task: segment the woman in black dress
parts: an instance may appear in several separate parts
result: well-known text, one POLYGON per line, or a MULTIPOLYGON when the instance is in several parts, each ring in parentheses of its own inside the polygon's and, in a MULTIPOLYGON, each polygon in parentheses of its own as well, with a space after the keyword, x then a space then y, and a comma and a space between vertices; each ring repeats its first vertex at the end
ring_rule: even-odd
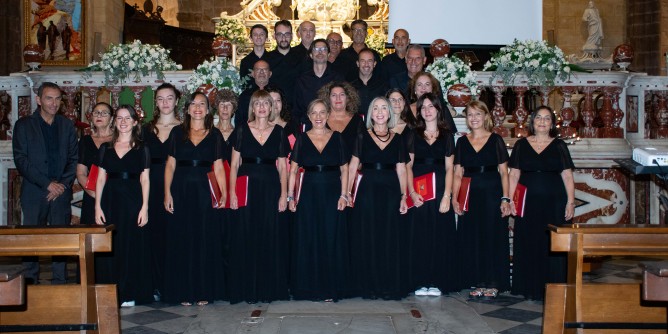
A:
POLYGON ((107 277, 101 277, 97 281, 101 283, 117 283, 119 299, 122 307, 129 307, 152 301, 150 266, 150 246, 147 231, 143 228, 148 222, 148 214, 150 151, 141 143, 140 134, 139 116, 132 106, 122 105, 115 111, 115 131, 110 142, 101 147, 99 161, 100 163, 96 187, 95 210, 95 224, 115 224, 111 256, 103 259, 111 267, 107 277))
POLYGON ((573 172, 574 166, 566 143, 557 138, 556 116, 550 107, 540 106, 529 116, 529 136, 516 141, 509 161, 510 171, 510 194, 514 194, 518 183, 527 188, 524 214, 521 218, 516 211, 515 206, 511 206, 515 219, 514 229, 513 276, 512 294, 523 295, 526 299, 543 300, 546 283, 564 283, 566 278, 566 254, 550 252, 550 234, 546 227, 550 224, 557 226, 567 223, 574 217, 574 189, 573 172))
MULTIPOLYGON (((88 176, 92 164, 98 165, 99 151, 100 147, 105 143, 111 140, 113 133, 113 113, 112 108, 108 103, 100 102, 93 107, 93 111, 91 115, 91 124, 92 134, 84 136, 80 139, 79 148, 79 158, 77 166, 76 175, 78 183, 83 187, 88 183, 88 176)), ((82 203, 80 219, 80 224, 90 225, 95 223, 95 191, 84 189, 82 203)))
POLYGON ((346 217, 343 211, 348 203, 347 191, 348 167, 345 151, 345 145, 340 134, 326 127, 329 110, 324 100, 316 99, 309 104, 307 115, 313 127, 297 139, 291 158, 288 198, 290 211, 296 212, 292 238, 291 261, 291 293, 294 299, 335 301, 345 296, 348 271, 348 251, 346 217), (298 173, 300 167, 304 169, 299 201, 295 198, 298 173))
POLYGON ((464 254, 459 272, 459 288, 478 287, 470 292, 471 296, 481 296, 494 297, 500 292, 510 290, 509 238, 508 221, 507 216, 511 213, 508 182, 508 153, 503 138, 491 132, 493 124, 490 113, 486 105, 480 101, 473 101, 466 107, 465 114, 470 133, 458 140, 455 150, 453 193, 458 195, 463 177, 470 177, 469 210, 465 213, 457 200, 452 201, 453 210, 460 216, 458 222, 458 238, 459 254, 464 254))
POLYGON ((272 85, 268 85, 265 89, 273 99, 273 107, 274 119, 273 123, 278 125, 284 128, 287 136, 292 135, 294 139, 301 131, 298 122, 294 120, 286 103, 283 103, 285 97, 282 91, 276 86, 272 85))
POLYGON ((167 229, 167 238, 165 284, 164 299, 169 302, 180 302, 184 306, 190 306, 194 302, 201 306, 221 297, 224 281, 222 257, 221 224, 215 208, 213 209, 207 173, 213 170, 222 195, 217 204, 219 208, 225 203, 227 190, 222 161, 223 138, 219 130, 213 128, 213 115, 210 111, 208 97, 202 93, 194 92, 185 103, 186 110, 183 125, 173 128, 170 134, 168 156, 165 171, 165 190, 164 207, 171 215, 167 229))
POLYGON ((406 127, 410 129, 414 128, 416 124, 416 117, 411 110, 407 102, 407 98, 405 94, 401 89, 397 88, 393 88, 388 90, 385 96, 387 98, 390 100, 395 117, 397 119, 397 123, 393 131, 397 133, 402 133, 406 127))
POLYGON ((143 126, 142 133, 144 143, 150 149, 151 157, 149 207, 149 218, 152 223, 147 228, 150 235, 152 251, 151 268, 154 290, 154 299, 159 302, 164 286, 165 254, 166 246, 165 242, 168 214, 164 207, 164 174, 169 145, 167 141, 172 128, 181 123, 175 109, 180 97, 180 92, 172 85, 168 83, 163 83, 155 91, 155 103, 157 110, 151 121, 143 126))
POLYGON ((231 135, 234 131, 234 127, 231 121, 236 112, 238 105, 238 98, 233 91, 226 89, 220 89, 216 95, 215 104, 218 117, 218 122, 215 127, 220 131, 223 136, 225 145, 223 151, 223 160, 229 163, 231 159, 231 153, 232 149, 231 142, 231 135))
POLYGON ((400 299, 406 295, 407 258, 405 237, 406 225, 405 214, 407 210, 406 201, 406 164, 408 157, 401 135, 391 132, 396 121, 389 101, 383 97, 378 97, 371 101, 367 115, 367 131, 360 132, 354 147, 349 167, 348 191, 354 196, 353 187, 358 169, 361 165, 362 178, 357 187, 351 218, 349 235, 351 258, 352 288, 355 294, 367 298, 400 299))
POLYGON ((346 145, 349 159, 358 134, 365 130, 364 122, 364 118, 358 114, 359 97, 355 89, 348 82, 332 82, 320 88, 318 98, 324 101, 329 101, 329 105, 330 109, 327 124, 328 128, 341 134, 346 145))
POLYGON ((415 296, 441 296, 441 290, 446 292, 455 291, 453 279, 459 267, 457 261, 459 257, 456 241, 456 227, 454 213, 451 209, 454 151, 454 138, 439 114, 444 112, 439 100, 433 93, 426 93, 417 100, 418 115, 415 129, 408 133, 407 147, 411 160, 407 165, 408 193, 415 206, 410 211, 408 228, 409 262, 409 284, 416 289, 415 296), (426 201, 419 193, 420 189, 415 189, 414 179, 434 172, 436 198, 426 201))
POLYGON ((248 123, 238 126, 234 134, 229 189, 235 189, 238 176, 248 176, 247 205, 243 207, 239 206, 240 199, 234 191, 230 191, 230 206, 233 211, 232 219, 235 223, 230 225, 230 243, 228 292, 231 303, 281 300, 288 299, 289 247, 289 225, 284 223, 283 215, 287 207, 287 167, 286 157, 289 151, 288 140, 282 127, 271 124, 272 118, 273 99, 266 91, 260 90, 253 93, 250 102, 251 112, 248 123))

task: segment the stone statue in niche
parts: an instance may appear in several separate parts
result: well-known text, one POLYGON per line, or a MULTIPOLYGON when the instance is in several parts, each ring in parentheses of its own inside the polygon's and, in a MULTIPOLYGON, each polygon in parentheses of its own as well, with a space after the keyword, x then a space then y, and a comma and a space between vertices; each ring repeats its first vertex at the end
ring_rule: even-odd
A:
POLYGON ((595 6, 593 1, 589 1, 588 6, 583 13, 582 20, 587 23, 588 33, 588 37, 582 48, 584 54, 584 58, 600 58, 601 50, 601 42, 604 37, 602 26, 602 21, 598 10, 595 6))

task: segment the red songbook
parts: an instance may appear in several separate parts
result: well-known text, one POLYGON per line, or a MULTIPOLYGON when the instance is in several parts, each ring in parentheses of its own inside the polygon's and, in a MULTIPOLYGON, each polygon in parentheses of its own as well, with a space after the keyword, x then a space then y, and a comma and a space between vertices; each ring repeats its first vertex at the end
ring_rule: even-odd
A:
POLYGON ((295 138, 294 134, 290 134, 288 137, 289 145, 290 143, 290 148, 291 150, 295 148, 294 147, 296 140, 296 136, 295 138))
POLYGON ((458 195, 457 200, 461 209, 464 211, 468 211, 469 209, 469 204, 470 186, 471 178, 469 177, 462 177, 459 191, 458 195))
MULTIPOLYGON (((248 194, 248 176, 239 176, 236 181, 235 192, 237 196, 238 204, 238 208, 247 206, 248 194)), ((223 165, 225 173, 226 180, 230 180, 230 166, 227 160, 223 161, 223 165)), ((226 202, 223 208, 230 208, 230 196, 227 196, 226 202)))
POLYGON ((297 204, 299 200, 301 192, 303 179, 305 171, 301 166, 298 170, 296 177, 295 189, 294 193, 295 195, 294 199, 297 204))
POLYGON ((518 182, 515 191, 513 195, 513 200, 516 212, 518 217, 523 217, 525 209, 525 203, 526 199, 527 187, 519 183, 518 182))
POLYGON ((363 174, 359 171, 357 171, 356 176, 354 180, 353 186, 351 192, 352 201, 351 202, 351 207, 354 207, 354 204, 357 196, 358 188, 362 178, 363 174))
MULTIPOLYGON (((425 202, 436 198, 436 181, 435 172, 430 173, 426 174, 413 178, 414 190, 415 192, 422 196, 425 202)), ((414 206, 411 196, 407 196, 406 202, 409 209, 414 206)))
POLYGON ((219 208, 220 197, 221 198, 222 197, 222 193, 220 189, 219 184, 217 181, 216 176, 214 171, 211 171, 207 173, 207 174, 209 185, 212 202, 212 207, 215 208, 219 208))
POLYGON ((87 181, 84 188, 95 192, 96 190, 96 186, 98 175, 99 169, 97 165, 93 164, 92 164, 89 172, 87 181))

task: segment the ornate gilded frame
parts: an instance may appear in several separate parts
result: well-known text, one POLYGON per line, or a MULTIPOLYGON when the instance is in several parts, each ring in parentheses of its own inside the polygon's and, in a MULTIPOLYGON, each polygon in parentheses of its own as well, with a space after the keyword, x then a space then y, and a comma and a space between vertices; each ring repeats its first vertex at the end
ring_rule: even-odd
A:
MULTIPOLYGON (((86 66, 86 0, 24 0, 24 45, 33 44, 39 44, 44 47, 46 59, 41 66, 86 66), (52 21, 58 34, 51 43, 49 37, 44 37, 40 44, 37 35, 39 28, 41 21, 47 32, 51 25, 49 21, 52 21), (65 29, 65 23, 70 28, 69 59, 66 55, 62 36, 65 29), (51 45, 55 51, 51 58, 51 45)), ((47 33, 42 29, 42 36, 47 33)))

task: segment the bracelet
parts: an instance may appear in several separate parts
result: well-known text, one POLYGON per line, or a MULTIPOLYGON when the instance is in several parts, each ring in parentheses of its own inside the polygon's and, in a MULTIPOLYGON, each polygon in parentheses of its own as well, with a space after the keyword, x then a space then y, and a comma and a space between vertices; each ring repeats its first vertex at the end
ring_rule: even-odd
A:
POLYGON ((407 195, 409 196, 413 196, 411 195, 417 192, 414 190, 412 191, 407 195))
POLYGON ((346 195, 340 195, 341 200, 342 199, 344 199, 345 202, 348 203, 349 203, 348 199, 346 195))
POLYGON ((291 196, 287 196, 287 202, 290 202, 294 200, 295 199, 291 196))
POLYGON ((511 199, 507 197, 503 196, 505 197, 501 197, 501 201, 503 202, 510 203, 511 201, 511 199))
POLYGON ((449 194, 445 195, 447 194, 444 194, 444 197, 448 199, 452 199, 452 196, 449 194))
POLYGON ((567 205, 575 206, 575 203, 573 202, 568 202, 567 205))

